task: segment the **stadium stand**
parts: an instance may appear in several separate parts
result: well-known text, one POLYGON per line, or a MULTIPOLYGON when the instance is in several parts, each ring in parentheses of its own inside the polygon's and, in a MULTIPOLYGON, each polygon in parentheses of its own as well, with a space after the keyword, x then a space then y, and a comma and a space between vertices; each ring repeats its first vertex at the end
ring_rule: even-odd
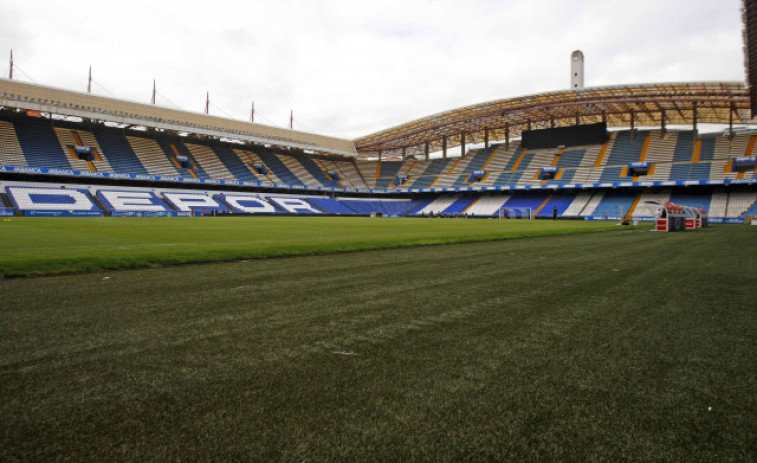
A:
POLYGON ((181 143, 160 137, 156 139, 168 160, 172 163, 179 173, 181 177, 190 177, 205 179, 211 179, 194 158, 190 151, 181 143))
POLYGON ((281 160, 278 156, 265 150, 258 150, 253 153, 249 153, 250 157, 254 160, 255 158, 264 165, 269 173, 269 177, 276 180, 274 183, 293 186, 304 185, 304 182, 297 177, 281 160))
POLYGON ((0 164, 8 166, 27 166, 26 159, 19 143, 12 123, 5 121, 0 121, 0 164))
MULTIPOLYGON (((211 150, 218 158, 218 159, 234 177, 237 181, 258 182, 262 179, 254 173, 249 166, 251 164, 245 164, 236 151, 226 146, 214 146, 211 150)), ((265 178, 269 183, 273 183, 269 179, 265 178)))
POLYGON ((593 196, 591 192, 582 192, 577 195, 571 203, 561 215, 563 217, 576 217, 580 216, 593 196))
POLYGON ((341 201, 335 199, 329 198, 315 197, 313 198, 308 198, 308 200, 316 206, 321 209, 325 212, 329 214, 340 215, 354 215, 356 211, 344 205, 341 201))
POLYGON ((478 195, 474 194, 463 194, 456 199, 451 205, 444 209, 443 213, 452 215, 462 213, 474 202, 478 195))
POLYGON ((148 173, 155 176, 177 177, 188 176, 182 175, 178 168, 171 161, 156 140, 139 136, 127 136, 126 138, 129 145, 148 173))
MULTIPOLYGON (((186 143, 185 146, 197 163, 208 176, 209 178, 221 180, 239 180, 221 160, 221 156, 216 154, 213 149, 207 146, 198 144, 186 143)), ((245 169, 243 165, 240 168, 245 169)))
POLYGON ((147 171, 126 139, 120 131, 106 128, 98 128, 93 131, 94 138, 102 149, 102 157, 107 161, 109 166, 117 173, 143 175, 148 175, 147 171))
MULTIPOLYGON (((646 200, 663 199, 704 209, 714 218, 738 218, 754 213, 755 187, 746 184, 755 180, 757 169, 734 168, 734 159, 755 154, 757 135, 750 133, 696 136, 691 130, 623 130, 611 133, 606 144, 525 150, 517 139, 506 145, 493 144, 486 148, 474 148, 461 158, 419 160, 415 159, 375 161, 330 157, 294 150, 279 151, 274 147, 255 147, 236 145, 218 140, 171 136, 158 132, 143 131, 31 117, 15 113, 0 116, 0 167, 6 172, 5 179, 13 179, 13 172, 32 175, 127 174, 135 181, 188 181, 246 183, 245 188, 265 189, 276 184, 277 191, 327 189, 337 192, 338 198, 300 197, 315 213, 407 215, 460 214, 476 217, 493 217, 501 207, 530 207, 537 217, 550 217, 555 205, 563 218, 616 217, 622 207, 626 214, 635 218, 648 217, 643 205, 646 200), (342 198, 351 191, 365 192, 379 193, 380 199, 342 198), (646 174, 630 172, 631 163, 645 162, 646 174), (413 200, 394 201, 392 193, 416 194, 413 200), (538 192, 519 191, 536 188, 538 192), (37 170, 52 169, 49 173, 37 170)), ((206 198, 189 207, 190 212, 202 207, 221 212, 245 212, 227 203, 217 190, 203 186, 206 198)), ((257 211, 254 201, 264 201, 278 213, 290 213, 267 194, 249 199, 251 210, 257 211)), ((96 185, 90 199, 101 204, 106 213, 115 212, 99 193, 114 186, 96 185)), ((157 196, 170 211, 187 211, 187 203, 157 196)))
POLYGON ((591 214, 594 217, 600 218, 619 219, 625 216, 630 209, 634 201, 635 196, 627 193, 620 193, 612 191, 608 191, 603 195, 601 200, 591 214))
POLYGON ((509 195, 497 195, 487 194, 478 197, 478 200, 471 204, 467 211, 471 216, 491 217, 496 216, 500 208, 506 203, 509 198, 509 195))
POLYGON ((50 121, 38 118, 17 118, 13 122, 18 141, 26 160, 26 165, 32 167, 37 167, 61 169, 71 169, 72 167, 66 155, 61 147, 55 132, 52 127, 50 121))
POLYGON ((390 184, 395 180, 402 166, 403 162, 401 161, 383 161, 385 162, 378 161, 376 169, 376 177, 375 188, 380 189, 389 188, 390 184))
POLYGON ((231 213, 254 214, 304 214, 369 215, 380 212, 383 216, 430 215, 440 216, 495 217, 501 208, 523 211, 530 207, 532 215, 539 218, 550 218, 555 205, 560 217, 585 217, 599 219, 617 220, 623 206, 623 217, 650 219, 654 211, 645 205, 646 200, 671 201, 677 204, 705 209, 712 218, 737 219, 757 213, 757 192, 747 188, 738 189, 729 193, 722 190, 691 192, 686 190, 650 189, 635 194, 618 191, 585 191, 575 195, 570 193, 548 194, 531 192, 478 194, 473 192, 462 194, 446 194, 418 199, 331 197, 289 194, 266 195, 226 192, 202 192, 185 190, 140 188, 117 189, 94 186, 82 187, 74 185, 54 186, 37 183, 20 182, 6 185, 0 192, 0 207, 5 211, 18 211, 26 215, 150 215, 227 214, 231 213))
POLYGON ((752 208, 757 198, 757 192, 754 191, 738 190, 729 193, 727 208, 726 217, 731 218, 735 218, 742 217, 746 212, 752 208))
POLYGON ((553 214, 553 208, 557 206, 557 216, 561 217, 574 201, 576 196, 572 194, 555 194, 557 195, 552 195, 537 209, 536 216, 538 217, 551 218, 553 214))
POLYGON ((438 215, 449 207, 458 200, 461 195, 459 194, 444 194, 439 196, 422 208, 415 211, 415 215, 438 215))

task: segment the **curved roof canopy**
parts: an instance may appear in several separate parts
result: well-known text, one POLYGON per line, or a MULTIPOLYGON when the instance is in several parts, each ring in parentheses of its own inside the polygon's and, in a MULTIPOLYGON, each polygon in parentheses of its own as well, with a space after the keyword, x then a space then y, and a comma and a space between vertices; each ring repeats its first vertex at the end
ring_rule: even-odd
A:
POLYGON ((743 82, 702 82, 698 83, 668 83, 614 86, 558 91, 481 103, 433 115, 378 132, 355 140, 355 146, 360 156, 393 155, 414 155, 437 151, 470 143, 480 143, 486 140, 503 140, 519 136, 523 130, 605 122, 611 127, 631 127, 662 126, 666 124, 691 125, 698 123, 754 123, 750 116, 749 94, 743 82))

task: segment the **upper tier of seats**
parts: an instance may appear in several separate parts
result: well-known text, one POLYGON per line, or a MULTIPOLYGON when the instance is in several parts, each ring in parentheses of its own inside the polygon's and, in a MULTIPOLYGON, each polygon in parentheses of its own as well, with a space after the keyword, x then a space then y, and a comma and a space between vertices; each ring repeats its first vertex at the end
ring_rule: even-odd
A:
POLYGON ((708 135, 696 138, 692 131, 624 131, 611 133, 610 139, 603 145, 531 150, 522 148, 519 142, 472 150, 462 158, 392 161, 334 160, 301 153, 207 141, 93 125, 80 125, 29 117, 0 118, 0 165, 114 173, 261 183, 298 187, 304 186, 343 189, 404 191, 408 189, 540 186, 650 181, 683 181, 756 179, 757 169, 738 172, 733 167, 733 158, 754 155, 757 135, 743 134, 728 137, 708 135), (628 165, 639 162, 648 163, 648 175, 634 176, 628 165), (82 157, 76 148, 82 146, 91 151, 90 155, 82 157), (551 178, 544 176, 545 169, 551 178))

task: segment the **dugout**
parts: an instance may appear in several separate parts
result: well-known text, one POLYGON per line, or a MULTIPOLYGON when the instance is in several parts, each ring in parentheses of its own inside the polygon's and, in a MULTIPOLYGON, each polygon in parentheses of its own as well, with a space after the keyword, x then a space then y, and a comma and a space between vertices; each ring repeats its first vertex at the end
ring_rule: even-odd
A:
POLYGON ((707 212, 703 209, 699 208, 696 208, 696 210, 699 214, 699 222, 698 226, 699 228, 708 226, 708 216, 707 212))
POLYGON ((683 208, 686 219, 685 220, 685 229, 690 230, 701 228, 702 224, 701 214, 697 208, 684 206, 683 208))
POLYGON ((668 232, 684 230, 686 227, 686 214, 681 206, 668 202, 658 201, 647 201, 644 203, 657 207, 654 230, 659 231, 668 232))

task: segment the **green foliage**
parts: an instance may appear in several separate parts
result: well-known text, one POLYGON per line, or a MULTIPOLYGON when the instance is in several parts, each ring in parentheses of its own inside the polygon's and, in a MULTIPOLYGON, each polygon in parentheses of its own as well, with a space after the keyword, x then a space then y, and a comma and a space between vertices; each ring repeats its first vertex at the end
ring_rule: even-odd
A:
POLYGON ((107 218, 17 218, 0 220, 0 277, 25 276, 113 269, 143 268, 167 265, 298 255, 311 255, 360 250, 492 240, 518 237, 596 231, 619 228, 612 224, 572 221, 477 220, 336 218, 330 217, 230 217, 178 218, 107 218))
POLYGON ((721 226, 694 232, 661 234, 638 230, 336 254, 0 281, 0 461, 591 461, 754 461, 757 456, 757 317, 753 296, 757 281, 757 227, 721 226))

